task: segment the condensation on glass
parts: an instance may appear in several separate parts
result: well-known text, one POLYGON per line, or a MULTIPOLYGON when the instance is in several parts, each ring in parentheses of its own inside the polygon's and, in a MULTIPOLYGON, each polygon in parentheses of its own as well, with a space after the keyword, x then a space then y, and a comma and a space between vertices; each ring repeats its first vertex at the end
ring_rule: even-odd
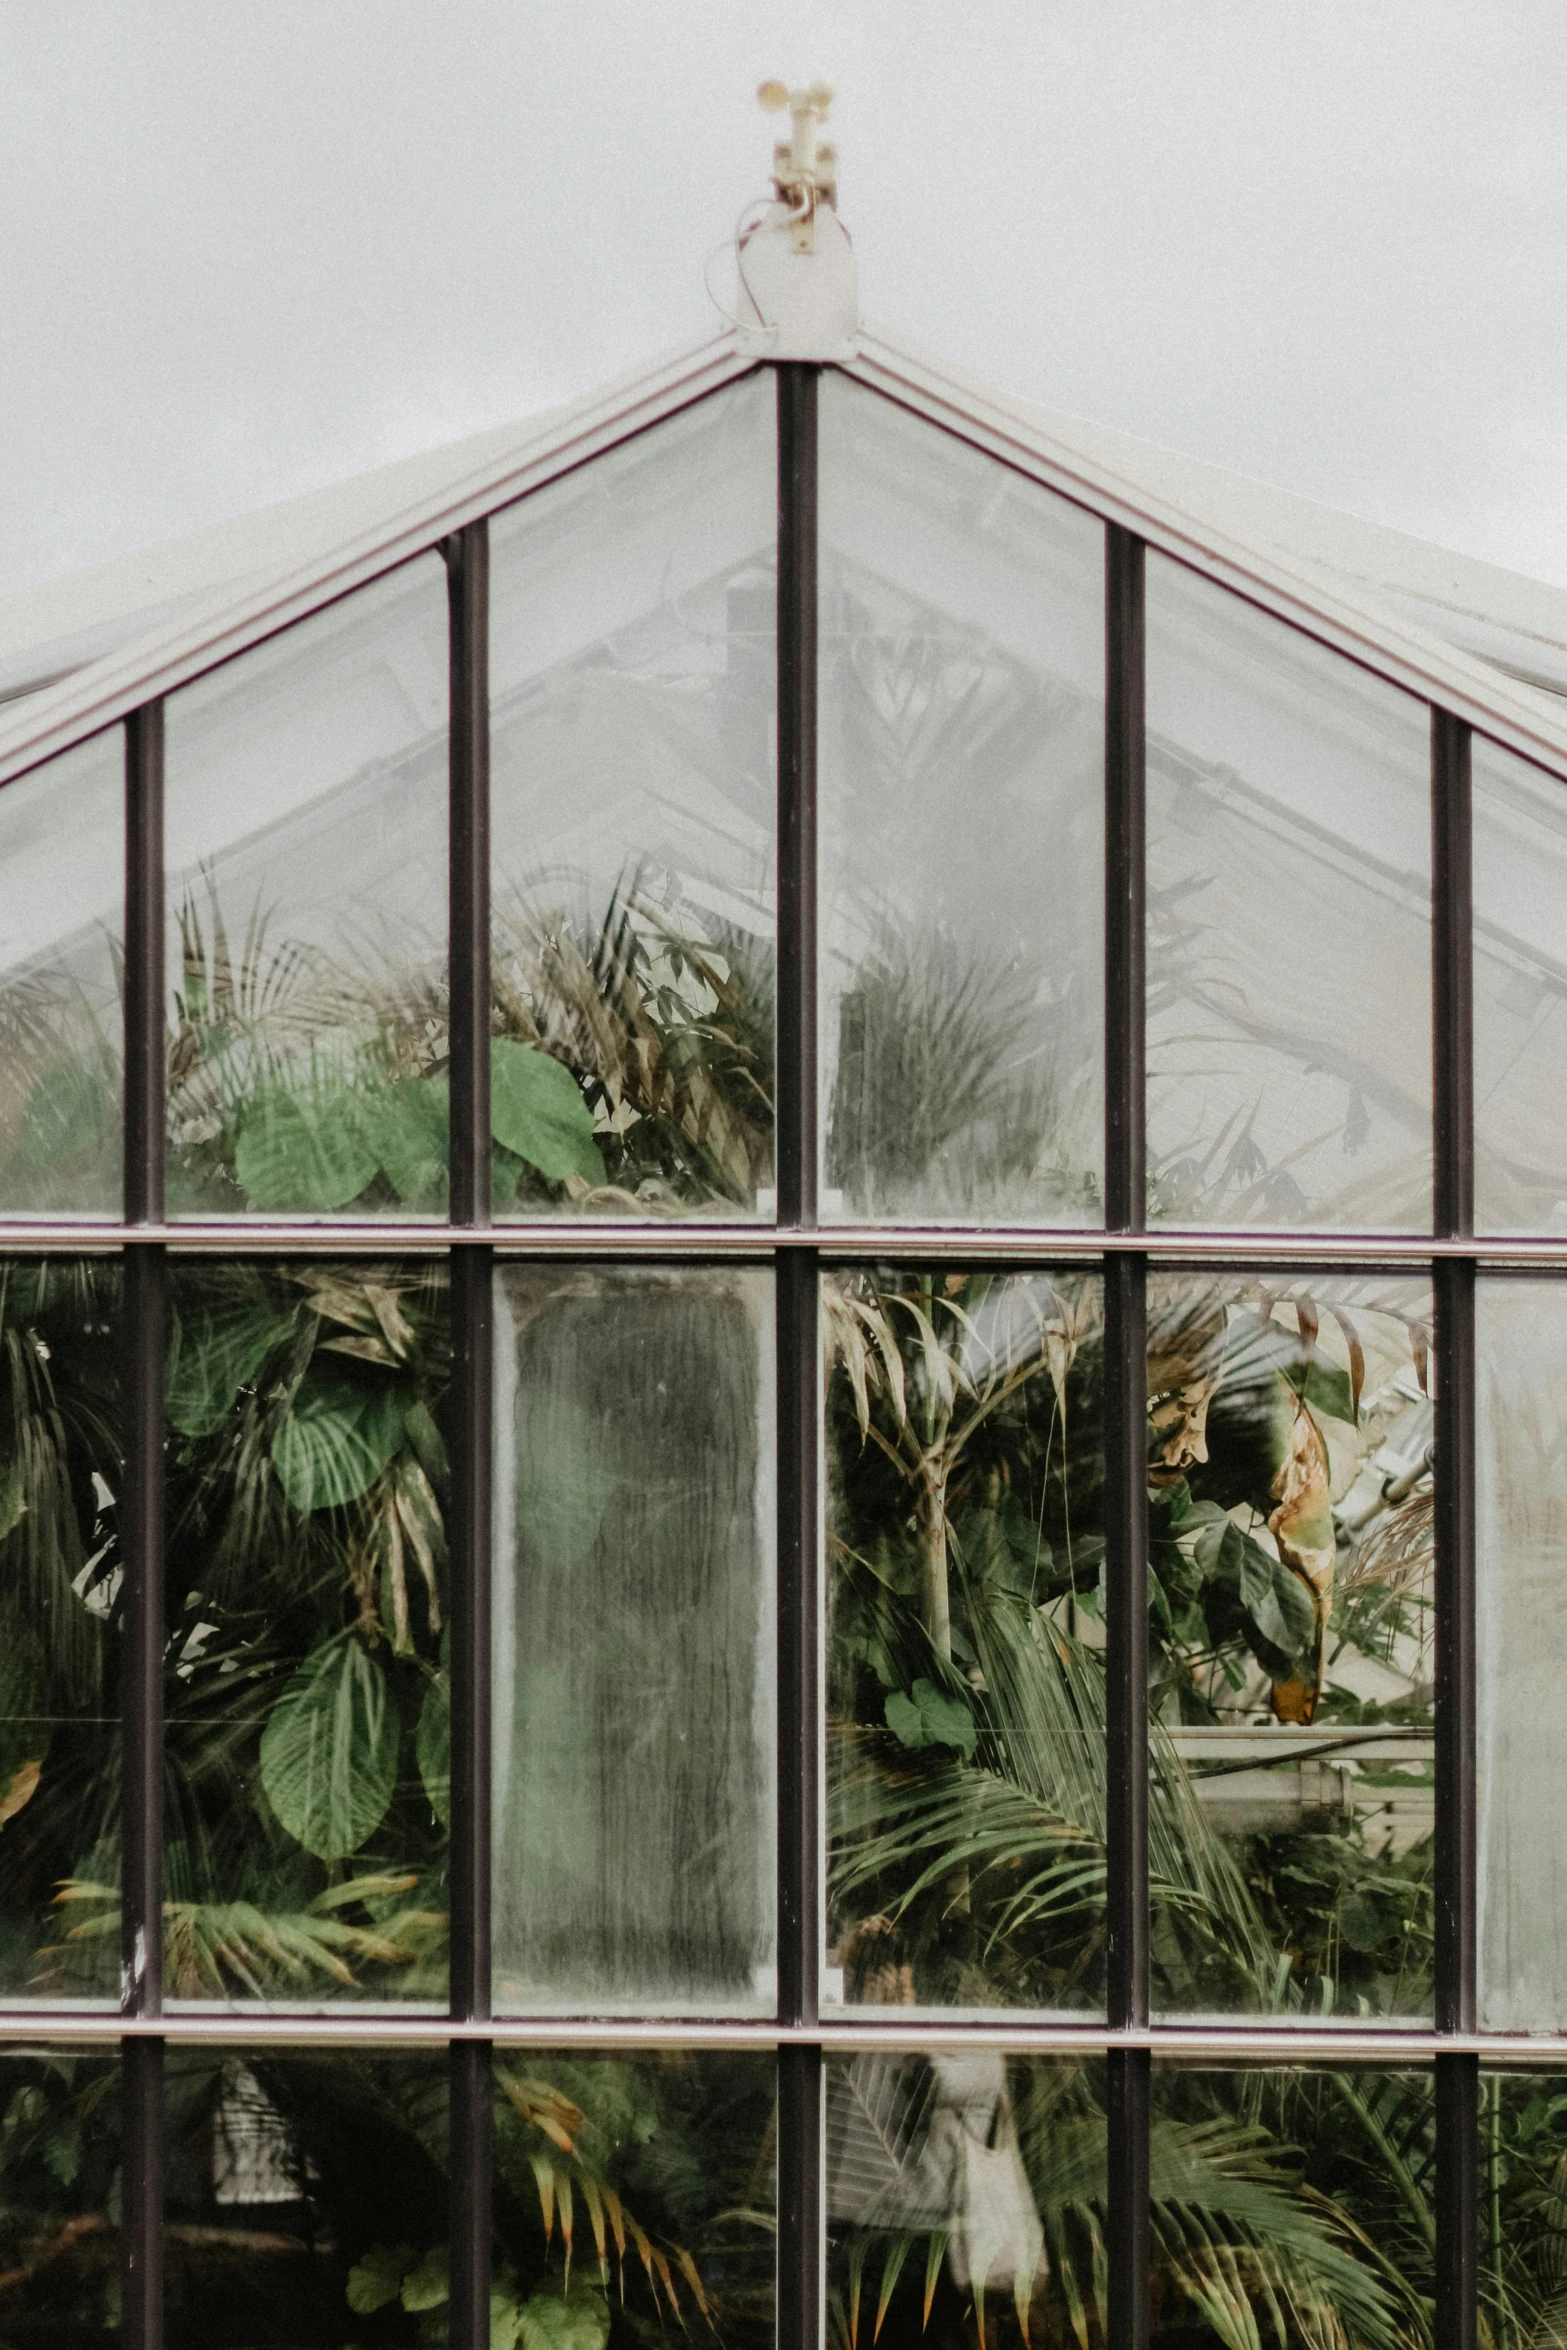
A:
POLYGON ((1479 1976, 1479 2017, 1483 2029, 1557 2032, 1567 2028, 1567 1948, 1561 1924, 1567 1893, 1567 1828, 1559 1799, 1567 1758, 1562 1692, 1567 1683, 1567 1398, 1562 1374, 1567 1352, 1567 1289, 1560 1281, 1484 1278, 1476 1291, 1476 1568, 1479 1976))
POLYGON ((1257 1281, 1153 1275, 1148 1286, 1148 1421, 1151 1962, 1155 2010, 1188 2019, 1251 2012, 1305 2026, 1343 2014, 1420 2021, 1432 2012, 1434 1715, 1432 1299, 1426 1278, 1346 1280, 1306 1273, 1257 1281))
POLYGON ((1147 1004, 1149 1217, 1201 1229, 1249 1224, 1389 1231, 1430 1228, 1432 1099, 1429 720, 1427 707, 1169 559, 1147 557, 1147 1004))
POLYGON ((493 1691, 495 2000, 500 2011, 762 2014, 774 2009, 775 1519, 772 1287, 770 1272, 507 1266, 497 1277, 493 1691))
POLYGON ((114 1216, 121 1206, 123 1030, 121 984, 124 895, 124 736, 115 726, 0 789, 0 1215, 114 1216))
POLYGON ((447 1128, 446 884, 448 667, 445 571, 439 558, 425 555, 170 695, 166 704, 167 1191, 171 1215, 420 1216, 445 1206, 447 1128))
POLYGON ((1072 1272, 1013 1274, 882 1270, 828 1274, 822 1290, 827 1351, 828 1576, 827 1721, 829 1872, 825 1995, 828 2002, 944 2012, 1004 2008, 1073 2014, 1103 2012, 1105 1715, 1102 1502, 1103 1313, 1099 1278, 1072 1272))
POLYGON ((449 2298, 447 2068, 443 2056, 183 2045, 167 2052, 164 2082, 164 2341, 170 2350, 248 2350, 260 2343, 289 2345, 291 2350, 378 2350, 417 2341, 445 2342, 449 2298))
POLYGON ((919 2350, 927 2343, 986 2339, 987 2320, 995 2338, 1063 2342, 1108 2339, 1103 2225, 1108 2182, 1105 2064, 977 2049, 913 2053, 891 2047, 828 2057, 825 2072, 828 2340, 848 2350, 885 2341, 888 2350, 919 2350))
POLYGON ((451 1370, 445 1262, 177 1260, 169 1283, 165 1482, 164 1979, 170 2006, 319 2007, 358 1999, 442 2004, 447 1982, 447 1828, 450 1814, 446 1391, 451 1370))
POLYGON ((943 432, 829 373, 821 387, 820 699, 821 1091, 824 1220, 1092 1226, 1102 1222, 1103 526, 1094 518, 943 432))
POLYGON ((773 2350, 777 2211, 776 2061, 773 2054, 734 2050, 626 2052, 580 2047, 496 2050, 494 2106, 495 2233, 492 2343, 561 2345, 561 2350, 618 2350, 707 2339, 745 2350, 773 2350))
POLYGON ((766 1217, 772 1213, 776 889, 775 734, 776 476, 773 384, 764 371, 611 451, 493 519, 491 570, 494 1210, 499 1216, 766 1217))
POLYGON ((123 2186, 120 2058, 65 2046, 0 2048, 0 2320, 9 2344, 115 2343, 120 2319, 120 2220, 123 2186))
POLYGON ((1472 743, 1475 1225, 1480 1233, 1567 1234, 1567 783, 1475 735, 1472 743))
POLYGON ((119 1990, 121 1794, 120 1682, 126 1598, 119 1507, 123 1487, 122 1278, 116 1257, 0 1262, 0 1991, 12 2004, 113 2005, 119 1990))
POLYGON ((1427 2342, 1436 2290, 1435 2103, 1430 2069, 1350 2066, 1234 2067, 1156 2058, 1152 2066, 1150 2340, 1168 2350, 1268 2342, 1386 2345, 1427 2342))

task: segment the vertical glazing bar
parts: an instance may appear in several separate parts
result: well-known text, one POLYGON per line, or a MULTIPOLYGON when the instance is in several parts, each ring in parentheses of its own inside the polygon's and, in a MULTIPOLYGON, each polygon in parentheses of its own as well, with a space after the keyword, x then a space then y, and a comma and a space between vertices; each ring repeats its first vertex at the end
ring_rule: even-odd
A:
MULTIPOLYGON (((777 367, 778 504, 777 709, 778 872, 776 1137, 779 1224, 812 1226, 818 1214, 817 927, 817 672, 818 370, 806 364, 777 367)), ((778 2016, 784 2025, 813 2027, 818 2020, 821 1854, 819 1740, 819 1266, 815 1250, 780 1251, 777 1269, 778 1445, 778 2016)), ((777 2340, 780 2350, 819 2350, 823 2322, 822 2057, 817 2047, 793 2046, 778 2052, 777 2340)))
POLYGON ((490 1222, 490 861, 488 661, 488 525, 482 518, 443 543, 448 578, 450 705, 449 762, 449 1000, 451 1221, 466 1227, 490 1222))
POLYGON ((1435 2191, 1436 2247, 1435 2350, 1476 2350, 1478 2335, 1478 2207, 1479 2059, 1476 2055, 1454 2052, 1436 2058, 1437 2153, 1435 2191))
MULTIPOLYGON (((455 2020, 486 2020, 491 2010, 491 1754, 490 1621, 491 1615, 492 1251, 486 1247, 453 1250, 451 1262, 452 1372, 451 1398, 452 1518, 449 1536, 451 1623, 451 1800, 450 2011, 455 2020)), ((449 605, 449 947, 450 1199, 453 1224, 481 1228, 490 1222, 490 878, 487 522, 479 520, 445 542, 449 605)), ((452 2340, 456 2350, 485 2350, 490 2334, 492 2067, 488 2042, 454 2043, 449 2058, 450 2097, 452 2340)))
POLYGON ((818 1213, 817 878, 817 649, 818 368, 792 363, 778 365, 777 733, 778 875, 776 1128, 778 1217, 782 1225, 813 1225, 818 1213))
MULTIPOLYGON (((124 1257, 125 1457, 120 1501, 124 1640, 121 1709, 122 1735, 121 2004, 128 2016, 158 2016, 162 2006, 162 1791, 164 1262, 161 1246, 132 1242, 124 1257)), ((133 713, 126 723, 126 866, 124 1018, 124 1216, 129 1226, 162 1220, 164 1119, 163 708, 157 701, 133 713)), ((162 2042, 140 2038, 124 2044, 122 2063, 124 2139, 120 2273, 124 2350, 159 2350, 162 2337, 162 2042)))
POLYGON ((1431 721, 1433 928, 1434 1160, 1435 1230, 1443 1238, 1470 1237, 1474 1228, 1472 912, 1472 804, 1470 728, 1443 710, 1432 708, 1431 721))
MULTIPOLYGON (((1119 1253, 1105 1267, 1105 1401, 1107 1592, 1107 2008, 1112 2026, 1139 2027, 1148 2018, 1147 1727, 1146 1259, 1119 1253)), ((1136 1233, 1145 1228, 1145 550, 1140 539, 1112 524, 1106 533, 1106 811, 1105 1198, 1108 1229, 1136 1233)), ((1121 2350, 1141 2350, 1149 2331, 1149 2059, 1144 2051, 1116 2050, 1109 2054, 1108 2338, 1121 2350)))

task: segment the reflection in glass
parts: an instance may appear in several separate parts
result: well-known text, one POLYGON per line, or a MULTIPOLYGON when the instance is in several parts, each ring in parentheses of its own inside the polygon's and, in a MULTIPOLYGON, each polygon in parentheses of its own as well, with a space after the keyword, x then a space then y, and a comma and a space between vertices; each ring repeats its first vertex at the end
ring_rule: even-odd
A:
POLYGON ((0 2336, 9 2346, 103 2344, 118 2339, 120 2288, 121 2120, 119 2059, 59 2049, 0 2049, 0 2336))
POLYGON ((1307 2023, 1339 2012, 1417 2018, 1430 2014, 1434 1797, 1431 1301, 1426 1281, 1346 1281, 1309 1276, 1286 1284, 1155 1276, 1148 1293, 1152 1958, 1155 2007, 1175 2014, 1269 2012, 1307 2023))
POLYGON ((828 2350, 916 2350, 924 2343, 1103 2341, 1106 2337, 1104 2243, 1107 2187, 1104 2065, 972 2050, 915 2055, 881 2050, 827 2060, 828 2350))
POLYGON ((1101 1223, 1103 528, 1094 518, 887 401, 828 373, 821 393, 821 1046, 827 1219, 1101 1223))
POLYGON ((560 2344, 563 2350, 619 2350, 705 2339, 739 2350, 770 2350, 774 2339, 776 2212, 775 2060, 770 2053, 669 2052, 614 2055, 581 2050, 496 2051, 494 2291, 491 2342, 498 2350, 560 2344))
POLYGON ((1493 2030, 1555 2031, 1567 2024, 1567 1950, 1561 1924, 1567 1893, 1567 1826, 1560 1799, 1567 1758, 1562 1696, 1567 1665, 1567 1403, 1562 1370, 1567 1358, 1567 1290, 1557 1281, 1491 1279, 1477 1284, 1477 1791, 1480 2023, 1493 2030))
POLYGON ((1567 784, 1477 736, 1472 744, 1474 981, 1475 1227, 1481 1232, 1567 1232, 1567 956, 1567 784))
POLYGON ((500 1215, 600 1214, 623 1217, 763 1215, 771 1213, 775 891, 774 702, 776 475, 771 374, 764 369, 521 502, 491 524, 494 1210, 500 1215))
POLYGON ((827 1276, 823 1296, 831 1372, 828 1396, 828 1547, 829 1999, 926 2008, 1024 2007, 1067 2012, 1102 2009, 1104 1910, 1104 1675, 1101 1405, 1103 1342, 1100 1282, 1078 1274, 842 1273, 827 1276))
POLYGON ((1436 2224, 1434 2206, 1435 2113, 1430 2072, 1357 2067, 1221 2070, 1201 2064, 1154 2062, 1149 2191, 1152 2209, 1150 2338, 1166 2350, 1238 2350, 1238 2345, 1353 2345, 1355 2350, 1398 2350, 1430 2342, 1436 2224))
POLYGON ((338 2051, 322 2054, 183 2046, 168 2051, 165 2078, 165 2338, 171 2350, 330 2350, 444 2341, 448 2297, 446 2064, 440 2055, 390 2058, 338 2051))
POLYGON ((425 1214, 444 1203, 447 1056, 445 962, 448 660, 444 567, 433 555, 403 567, 168 697, 166 754, 168 1187, 171 1213, 425 1214))
POLYGON ((1482 2339, 1493 2350, 1542 2350, 1567 2335, 1567 2074, 1506 2072, 1480 2075, 1478 2269, 1482 2339))
POLYGON ((174 2002, 320 2003, 358 1997, 444 1999, 449 1806, 445 1399, 450 1350, 445 1264, 401 1265, 365 1260, 303 1264, 192 1260, 177 1267, 171 1284, 167 1404, 165 1981, 174 2002))
POLYGON ((1387 1230, 1430 1228, 1431 1206, 1431 1066, 1429 723, 1425 706, 1167 559, 1151 553, 1147 561, 1148 1097, 1149 1212, 1154 1219, 1202 1228, 1248 1224, 1387 1230))
POLYGON ((121 1274, 117 1259, 0 1264, 0 1992, 63 2003, 115 2001, 118 1992, 120 1808, 119 1681, 124 1605, 118 1502, 122 1489, 121 1274))
POLYGON ((118 1214, 121 1202, 121 1080, 123 1045, 120 984, 124 893, 124 741, 118 726, 5 785, 0 794, 0 1213, 118 1214))
POLYGON ((501 1271, 497 1303, 494 1660, 494 1929, 498 2003, 508 2010, 757 2013, 773 2009, 774 1515, 771 1282, 761 1271, 570 1269, 513 1265, 501 1271))

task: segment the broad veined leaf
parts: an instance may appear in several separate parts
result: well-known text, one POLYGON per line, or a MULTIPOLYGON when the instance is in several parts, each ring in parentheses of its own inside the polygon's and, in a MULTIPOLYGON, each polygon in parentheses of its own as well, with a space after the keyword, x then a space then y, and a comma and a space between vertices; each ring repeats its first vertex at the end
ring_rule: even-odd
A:
POLYGON ((917 1679, 910 1693, 892 1692, 885 1701, 885 1721, 906 1748, 914 1749, 940 1745, 956 1749, 966 1760, 973 1756, 977 1734, 973 1714, 961 1699, 946 1695, 926 1678, 917 1679))
POLYGON ((433 1811, 443 1825, 450 1825, 450 1727, 451 1707, 449 1675, 444 1669, 427 1684, 416 1733, 416 1754, 421 1780, 433 1811))
POLYGON ((429 2249, 404 2279, 401 2290, 402 2306, 411 2313, 423 2312, 444 2306, 449 2298, 449 2258, 447 2248, 443 2245, 429 2249))
POLYGON ((196 1438, 216 1432, 226 1418, 241 1388, 254 1378, 270 1352, 293 1332, 297 1321, 292 1311, 253 1301, 224 1311, 174 1320, 169 1359, 166 1413, 172 1425, 181 1433, 196 1438))
POLYGON ((575 1174, 596 1185, 605 1181, 604 1165, 595 1142, 593 1115, 568 1069, 542 1049, 501 1038, 492 1043, 492 1130, 495 1140, 537 1169, 548 1181, 561 1182, 575 1174))
POLYGON ((518 1523, 534 1550, 551 1565, 566 1567, 578 1564, 593 1547, 611 1496, 611 1480, 599 1461, 589 1417, 566 1395, 546 1390, 524 1397, 519 1405, 516 1483, 518 1523))
POLYGON ((423 1077, 400 1080, 366 1102, 366 1125, 386 1174, 404 1204, 412 1208, 437 1208, 446 1200, 449 1168, 449 1084, 444 1072, 423 1077))
POLYGON ((1317 1631, 1316 1612, 1313 1600, 1301 1579, 1280 1561, 1269 1561, 1272 1570, 1267 1591, 1256 1600, 1247 1602, 1248 1613, 1260 1640, 1291 1663, 1308 1657, 1314 1649, 1317 1631))
POLYGON ((260 1741, 261 1780, 270 1805, 288 1835, 322 1859, 344 1859, 359 1849, 384 1818, 396 1781, 400 1721, 384 1666, 354 1631, 345 1631, 320 1644, 293 1675, 272 1710, 260 1741))
POLYGON ((349 1204, 373 1181, 382 1162, 370 1134, 364 1099, 348 1088, 307 1088, 295 1093, 275 1085, 262 1094, 244 1117, 235 1146, 235 1170, 251 1206, 259 1210, 331 1212, 349 1204))
POLYGON ((525 2350, 604 2350, 611 2327, 606 2297, 595 2287, 579 2283, 567 2294, 536 2292, 519 2308, 516 2338, 525 2350))
POLYGON ((349 2308, 357 2314, 370 2314, 395 2300, 399 2295, 403 2278, 416 2258, 413 2248, 406 2245, 391 2247, 377 2245, 371 2247, 349 2273, 346 2294, 349 2308))
POLYGON ((351 1502, 367 1490, 399 1448, 404 1435, 404 1400, 395 1386, 383 1381, 362 1383, 312 1372, 299 1388, 292 1408, 272 1439, 271 1458, 288 1499, 302 1514, 351 1502))

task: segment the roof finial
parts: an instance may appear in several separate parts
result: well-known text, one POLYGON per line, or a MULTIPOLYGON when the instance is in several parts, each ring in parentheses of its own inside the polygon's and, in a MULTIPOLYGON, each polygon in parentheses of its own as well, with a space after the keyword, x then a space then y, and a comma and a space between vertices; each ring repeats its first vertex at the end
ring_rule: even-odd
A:
POLYGON ((763 81, 758 90, 758 101, 766 112, 790 111, 792 119, 790 141, 777 143, 774 152, 774 187, 779 200, 791 208, 793 250, 800 252, 814 252, 816 212, 821 201, 836 210, 836 149, 818 139, 818 132, 827 119, 834 93, 831 83, 819 79, 803 89, 791 90, 778 80, 763 81))

